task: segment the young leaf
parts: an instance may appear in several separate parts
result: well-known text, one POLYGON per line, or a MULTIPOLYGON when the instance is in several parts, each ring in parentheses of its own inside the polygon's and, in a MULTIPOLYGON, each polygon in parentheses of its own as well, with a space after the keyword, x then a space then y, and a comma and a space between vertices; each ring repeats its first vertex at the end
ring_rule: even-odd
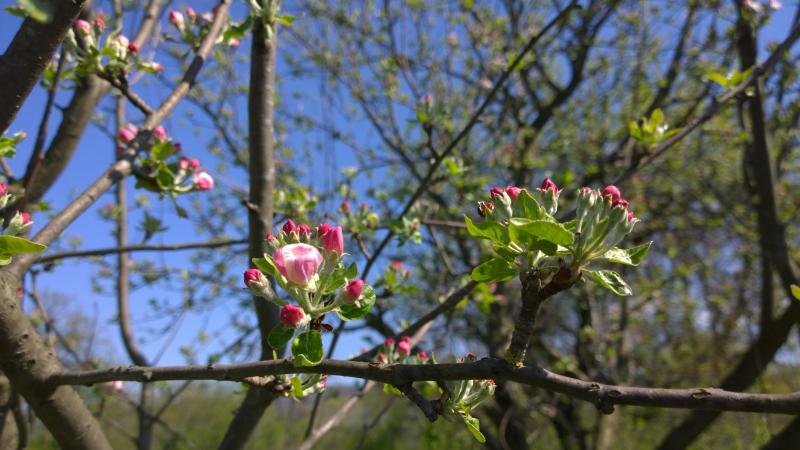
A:
POLYGON ((281 275, 279 271, 273 262, 271 258, 265 258, 253 258, 252 261, 255 266, 264 273, 268 275, 271 275, 276 277, 281 275))
POLYGON ((792 295, 798 300, 800 300, 800 286, 799 286, 792 284, 790 287, 792 295))
POLYGON ((320 363, 323 358, 323 349, 321 336, 319 332, 315 330, 309 330, 295 337, 291 344, 292 354, 296 359, 295 364, 301 366, 312 366, 320 363))
POLYGON ((11 256, 23 253, 39 253, 46 249, 47 247, 41 244, 30 241, 21 237, 6 235, 2 235, 0 238, 0 255, 7 256, 11 256))
POLYGON ((507 261, 501 258, 493 258, 481 264, 473 269, 471 276, 472 280, 480 282, 486 282, 488 283, 508 280, 513 278, 517 275, 517 271, 515 267, 507 261))
POLYGON ((469 217, 465 215, 464 217, 468 232, 471 236, 489 240, 494 244, 498 246, 503 246, 509 243, 509 238, 507 229, 498 223, 493 221, 488 220, 477 224, 473 223, 469 217))
POLYGON ((606 252, 603 257, 610 262, 632 266, 636 266, 641 262, 648 252, 653 241, 628 249, 621 249, 617 247, 613 247, 606 252))
POLYGON ((282 324, 278 324, 271 330, 268 336, 268 342, 270 346, 274 349, 282 349, 291 339, 294 334, 295 329, 293 328, 286 327, 282 324))
POLYGON ((523 190, 514 202, 512 206, 515 216, 520 216, 532 220, 546 219, 548 216, 543 207, 538 203, 536 199, 527 192, 527 190, 523 190))
POLYGON ((486 442, 485 436, 481 432, 479 427, 480 425, 478 419, 469 415, 462 416, 462 417, 468 429, 472 434, 477 441, 482 444, 486 442))
POLYGON ((607 289, 620 296, 627 296, 632 295, 632 290, 617 272, 606 270, 593 271, 591 270, 583 270, 583 272, 596 282, 607 289))
POLYGON ((571 245, 574 239, 574 234, 565 228, 562 224, 547 220, 534 220, 515 218, 510 219, 509 230, 514 229, 513 233, 517 233, 521 232, 529 234, 541 240, 545 240, 554 244, 565 246, 571 245))
POLYGON ((720 74, 715 72, 710 73, 705 76, 710 80, 718 84, 724 88, 727 88, 728 82, 727 78, 724 76, 720 74))
POLYGON ((362 292, 362 297, 358 300, 359 305, 357 306, 353 303, 348 303, 340 307, 339 311, 337 311, 338 316, 343 320, 347 321, 361 319, 367 315, 376 301, 376 296, 372 287, 366 284, 362 292))

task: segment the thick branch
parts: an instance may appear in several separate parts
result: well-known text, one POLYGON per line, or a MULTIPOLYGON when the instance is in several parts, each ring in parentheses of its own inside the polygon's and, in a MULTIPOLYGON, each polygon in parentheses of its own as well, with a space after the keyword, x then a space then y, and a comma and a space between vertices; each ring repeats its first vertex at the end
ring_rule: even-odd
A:
POLYGON ((24 21, 6 51, 0 58, 0 77, 3 81, 3 88, 0 92, 0 134, 4 133, 11 123, 67 32, 79 14, 84 2, 80 0, 72 1, 50 0, 44 2, 44 7, 53 11, 50 23, 40 23, 29 18, 24 21))
POLYGON ((174 380, 200 380, 239 381, 247 377, 299 373, 310 373, 336 375, 365 379, 400 386, 419 381, 478 379, 502 379, 537 387, 594 403, 607 412, 615 405, 631 405, 653 407, 789 414, 800 414, 800 392, 784 394, 755 394, 726 391, 714 388, 666 389, 608 385, 562 376, 537 366, 514 367, 500 359, 486 358, 477 362, 457 364, 393 365, 377 365, 369 362, 326 360, 315 366, 295 366, 292 360, 285 359, 226 365, 157 367, 123 366, 91 371, 54 373, 46 380, 51 386, 70 385, 87 385, 116 380, 147 382, 174 380))

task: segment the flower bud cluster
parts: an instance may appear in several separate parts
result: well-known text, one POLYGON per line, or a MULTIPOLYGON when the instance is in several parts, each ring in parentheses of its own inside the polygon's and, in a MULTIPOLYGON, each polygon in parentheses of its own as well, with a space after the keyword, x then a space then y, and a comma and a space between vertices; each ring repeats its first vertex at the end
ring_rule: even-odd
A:
POLYGON ((616 245, 628 234, 632 232, 634 227, 640 220, 634 217, 633 211, 629 209, 630 202, 622 197, 620 190, 615 185, 609 185, 601 191, 585 187, 580 190, 577 195, 576 230, 579 236, 575 251, 576 259, 583 261, 602 255, 607 249, 616 245))
POLYGON ((99 16, 91 23, 80 18, 76 21, 73 28, 69 30, 65 38, 64 45, 70 56, 76 60, 75 72, 79 75, 98 74, 116 80, 124 80, 130 72, 139 70, 152 74, 164 72, 163 66, 159 63, 141 58, 140 49, 136 43, 132 42, 123 34, 116 31, 104 36, 106 25, 104 16, 99 16))
MULTIPOLYGON (((467 425, 469 429, 477 428, 478 421, 471 416, 471 411, 481 403, 492 396, 495 391, 496 385, 493 379, 485 380, 457 380, 447 381, 440 384, 442 408, 444 413, 461 418, 467 425)), ((458 358, 456 363, 473 362, 477 359, 474 354, 468 353, 465 358, 458 358)))
POLYGON ((412 346, 409 336, 402 336, 399 342, 395 342, 394 338, 387 338, 377 354, 373 360, 383 364, 426 364, 430 359, 428 354, 424 351, 420 351, 416 354, 412 354, 412 346))
MULTIPOLYGON (((165 36, 167 39, 174 40, 188 44, 194 50, 198 49, 203 39, 209 31, 216 12, 216 7, 210 11, 199 14, 191 7, 187 7, 183 12, 176 10, 172 10, 168 15, 168 21, 178 34, 177 37, 170 35, 165 36)), ((223 43, 230 47, 237 47, 241 44, 238 38, 230 36, 235 27, 242 27, 232 23, 230 18, 226 18, 226 22, 221 33, 215 44, 219 44, 223 43)))
MULTIPOLYGON (((256 264, 273 276, 277 283, 299 306, 286 302, 271 291, 266 274, 258 269, 248 269, 244 275, 245 285, 255 295, 264 298, 281 306, 281 322, 288 328, 297 328, 305 326, 313 319, 318 319, 328 312, 337 312, 341 316, 344 310, 351 311, 370 307, 375 299, 373 290, 357 277, 355 265, 345 268, 342 260, 345 255, 342 227, 324 222, 314 229, 305 223, 297 224, 289 218, 275 234, 270 233, 265 236, 267 252, 262 260, 257 260, 256 264)), ((350 315, 346 313, 349 321, 350 315)))
MULTIPOLYGON (((2 234, 13 236, 23 235, 33 226, 33 222, 29 213, 27 212, 20 212, 18 211, 11 219, 2 234)), ((5 183, 2 183, 4 188, 5 183)))

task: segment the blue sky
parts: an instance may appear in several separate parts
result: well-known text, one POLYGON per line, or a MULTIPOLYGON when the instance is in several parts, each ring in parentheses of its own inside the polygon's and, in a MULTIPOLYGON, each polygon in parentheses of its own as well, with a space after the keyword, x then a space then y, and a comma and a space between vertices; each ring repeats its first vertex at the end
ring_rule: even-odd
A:
MULTIPOLYGON (((117 336, 118 332, 112 320, 116 313, 115 297, 95 294, 91 288, 90 280, 97 266, 73 259, 51 273, 42 274, 39 278, 40 290, 67 293, 74 308, 82 309, 90 316, 97 312, 101 335, 109 339, 113 356, 104 355, 121 363, 128 363, 117 336)), ((112 161, 112 142, 95 126, 90 125, 70 165, 46 197, 56 210, 64 206, 101 173, 112 161)), ((99 219, 97 209, 115 200, 112 192, 99 200, 91 209, 68 228, 64 237, 79 236, 84 249, 114 246, 110 224, 99 219)), ((23 173, 33 142, 45 97, 44 91, 37 87, 26 102, 9 131, 25 130, 31 137, 18 148, 18 155, 9 162, 16 174, 23 173)), ((205 151, 204 135, 189 127, 183 114, 189 107, 183 104, 175 116, 164 123, 173 138, 182 143, 187 152, 209 162, 214 158, 205 151)), ((197 241, 195 229, 189 221, 176 219, 169 201, 155 202, 150 212, 168 219, 169 230, 155 238, 152 243, 176 243, 197 241)), ((179 350, 181 345, 195 340, 199 330, 210 317, 190 314, 183 322, 174 341, 159 364, 178 364, 184 362, 179 350)), ((762 31, 760 44, 783 39, 797 7, 796 3, 785 2, 784 7, 762 31)), ((320 190, 330 186, 336 173, 318 163, 311 165, 303 181, 320 190)), ((164 294, 151 290, 135 293, 132 298, 133 319, 148 317, 147 301, 151 296, 164 294)), ((286 92, 296 91, 319 92, 319 80, 285 78, 282 88, 286 92)), ((4 12, 0 16, 0 25, 6 32, 0 34, 0 47, 5 48, 21 20, 4 12)), ((345 337, 334 356, 345 357, 358 351, 363 345, 363 333, 345 337)), ((215 163, 208 167, 217 177, 219 189, 247 185, 241 173, 232 172, 221 175, 214 172, 215 163)), ((353 154, 335 142, 329 150, 334 155, 324 160, 337 162, 337 169, 354 163, 353 154)), ((136 91, 154 105, 165 94, 159 83, 137 84, 136 91)), ((291 148, 302 146, 325 136, 310 136, 289 130, 285 144, 291 148)), ((313 114, 323 114, 320 105, 309 95, 292 106, 313 114)), ((186 265, 187 253, 159 254, 165 261, 174 266, 186 265)), ((348 123, 348 118, 334 112, 333 120, 340 125, 368 127, 362 123, 348 123)), ((233 17, 238 19, 244 18, 244 2, 235 2, 233 17)), ((152 354, 162 346, 160 341, 142 344, 146 353, 152 354)), ((56 111, 51 119, 50 137, 58 125, 60 114, 56 111)), ((72 93, 62 92, 57 98, 57 104, 65 105, 72 93)), ((40 213, 34 217, 39 226, 46 221, 46 215, 40 213)), ((220 330, 228 321, 224 318, 210 328, 220 330)), ((236 51, 241 55, 248 53, 248 41, 236 51)), ((284 10, 289 14, 293 13, 291 2, 284 2, 284 10)), ((131 240, 135 243, 142 235, 133 230, 131 240)), ((133 190, 132 180, 127 180, 132 197, 139 193, 133 190)), ((244 104, 238 115, 245 117, 244 104)), ((287 70, 279 63, 279 74, 287 70)), ((243 271, 245 262, 243 250, 241 263, 243 271)), ((302 16, 295 26, 302 26, 302 16)), ((224 338, 232 335, 223 331, 224 338)), ((167 72, 176 68, 167 66, 167 72)), ((167 26, 164 19, 161 26, 167 26)))

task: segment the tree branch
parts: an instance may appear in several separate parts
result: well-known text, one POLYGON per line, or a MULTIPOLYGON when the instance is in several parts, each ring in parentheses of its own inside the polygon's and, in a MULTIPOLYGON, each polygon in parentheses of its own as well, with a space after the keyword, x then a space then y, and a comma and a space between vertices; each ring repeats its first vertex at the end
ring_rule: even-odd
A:
POLYGON ((227 365, 152 367, 122 366, 82 372, 60 372, 50 375, 46 381, 50 386, 75 385, 86 385, 117 380, 143 382, 175 380, 200 380, 239 381, 247 377, 301 373, 327 374, 365 379, 400 386, 419 381, 478 379, 500 379, 541 388, 591 402, 607 413, 613 412, 613 405, 630 405, 651 407, 789 414, 800 414, 800 392, 781 394, 755 394, 727 391, 715 388, 668 389, 609 385, 562 376, 537 366, 514 367, 500 359, 486 358, 479 361, 467 363, 408 365, 379 365, 370 362, 326 360, 315 366, 295 366, 292 360, 284 359, 227 365))
POLYGON ((215 240, 204 242, 199 242, 176 244, 164 244, 152 245, 146 244, 121 246, 89 250, 81 250, 58 252, 44 255, 35 263, 44 264, 64 259, 102 256, 122 253, 141 252, 153 252, 174 251, 209 248, 217 248, 245 244, 248 242, 244 239, 232 240, 215 240))

